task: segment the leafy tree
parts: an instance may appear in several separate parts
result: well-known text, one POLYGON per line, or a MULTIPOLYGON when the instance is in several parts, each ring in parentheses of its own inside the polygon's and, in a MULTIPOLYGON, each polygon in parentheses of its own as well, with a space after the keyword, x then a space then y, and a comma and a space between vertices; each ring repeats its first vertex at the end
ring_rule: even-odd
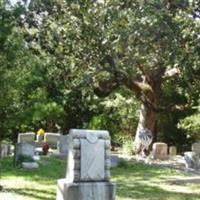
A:
POLYGON ((18 96, 17 92, 15 88, 15 82, 17 78, 16 71, 20 68, 20 64, 24 61, 19 59, 23 54, 23 39, 18 32, 18 25, 17 20, 20 15, 21 11, 17 9, 10 9, 9 6, 8 1, 1 0, 0 3, 0 66, 1 64, 0 71, 0 142, 4 138, 8 136, 11 132, 10 133, 11 121, 8 119, 12 118, 13 113, 17 105, 13 103, 15 98, 18 96))
MULTIPOLYGON (((89 90, 93 89, 96 95, 100 97, 104 97, 109 95, 118 88, 124 86, 129 89, 141 103, 140 113, 138 127, 136 133, 136 140, 141 129, 147 128, 154 134, 158 113, 165 112, 169 112, 182 111, 189 108, 194 101, 190 95, 189 91, 195 87, 196 83, 194 77, 200 71, 199 58, 199 30, 200 26, 198 18, 199 1, 194 1, 190 4, 185 1, 168 1, 164 0, 136 1, 123 0, 92 1, 84 0, 78 1, 38 0, 31 3, 23 21, 24 33, 29 48, 47 64, 55 67, 45 70, 53 70, 52 75, 52 79, 59 77, 56 81, 62 80, 61 86, 65 92, 67 84, 67 90, 74 91, 78 88, 82 90, 86 85, 89 90), (177 96, 181 97, 169 103, 165 97, 167 92, 173 90, 177 96), (190 81, 187 93, 182 89, 184 85, 188 80, 190 81), (174 88, 169 88, 171 84, 174 88)), ((140 151, 140 143, 138 148, 140 151)))

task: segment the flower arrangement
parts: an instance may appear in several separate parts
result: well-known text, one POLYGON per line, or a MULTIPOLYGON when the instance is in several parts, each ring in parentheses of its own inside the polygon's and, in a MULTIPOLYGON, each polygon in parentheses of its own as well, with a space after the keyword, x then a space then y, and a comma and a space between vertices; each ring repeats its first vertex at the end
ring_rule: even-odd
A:
POLYGON ((49 145, 46 143, 45 143, 42 148, 43 152, 43 155, 47 155, 47 154, 49 150, 49 145))
POLYGON ((42 136, 44 136, 45 131, 43 129, 39 129, 37 132, 37 135, 42 136))

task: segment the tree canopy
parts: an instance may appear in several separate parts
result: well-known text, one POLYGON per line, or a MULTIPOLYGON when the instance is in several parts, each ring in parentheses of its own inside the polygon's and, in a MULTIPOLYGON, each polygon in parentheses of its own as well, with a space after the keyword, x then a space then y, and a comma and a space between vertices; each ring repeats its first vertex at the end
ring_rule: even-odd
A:
MULTIPOLYGON (((111 102, 112 110, 117 104, 115 99, 119 98, 132 99, 127 102, 141 102, 140 116, 136 111, 139 103, 132 104, 134 113, 133 125, 131 129, 134 133, 136 129, 136 120, 139 115, 138 131, 142 128, 147 128, 155 134, 158 118, 164 113, 186 111, 184 115, 191 114, 191 107, 198 104, 199 95, 200 49, 200 38, 199 1, 179 1, 153 0, 147 1, 111 0, 95 1, 83 0, 79 1, 51 0, 35 0, 27 4, 19 4, 11 10, 6 10, 5 5, 1 8, 10 15, 19 14, 12 22, 15 28, 9 28, 7 20, 2 21, 9 33, 3 41, 8 41, 8 36, 14 31, 21 36, 10 39, 12 46, 17 42, 20 48, 16 50, 11 49, 17 56, 7 60, 15 62, 11 71, 7 65, 6 58, 0 60, 6 65, 4 72, 12 72, 12 78, 17 78, 17 85, 4 82, 6 86, 12 88, 1 91, 15 92, 16 98, 5 101, 14 107, 14 114, 12 119, 19 119, 19 124, 13 123, 18 130, 26 130, 31 127, 36 128, 43 126, 48 129, 57 130, 61 127, 62 131, 66 131, 70 128, 77 127, 92 127, 106 113, 108 109, 102 101, 111 102)), ((122 124, 122 110, 129 105, 121 104, 121 108, 115 110, 122 124)), ((110 125, 109 118, 118 118, 109 111, 107 121, 110 125)), ((4 55, 7 50, 3 49, 0 54, 4 55)), ((6 103, 1 106, 5 108, 6 103)), ((185 117, 182 115, 176 118, 185 117)), ((100 120, 102 124, 106 125, 100 120)))

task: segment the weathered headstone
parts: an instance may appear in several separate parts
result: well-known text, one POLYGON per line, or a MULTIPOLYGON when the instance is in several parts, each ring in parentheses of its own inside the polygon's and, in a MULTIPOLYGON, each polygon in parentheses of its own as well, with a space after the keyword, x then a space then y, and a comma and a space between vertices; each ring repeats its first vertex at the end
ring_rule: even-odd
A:
POLYGON ((108 131, 95 131, 89 130, 71 129, 69 136, 71 141, 69 146, 66 178, 58 180, 57 189, 57 200, 115 200, 115 184, 110 182, 110 139, 108 131))
POLYGON ((21 155, 22 156, 32 157, 31 158, 35 155, 35 146, 31 144, 27 143, 18 143, 17 145, 16 143, 15 149, 16 147, 15 152, 15 162, 18 162, 21 155))
POLYGON ((1 158, 8 156, 10 152, 10 146, 11 145, 7 144, 2 143, 1 145, 0 143, 0 157, 3 157, 1 158))
POLYGON ((192 152, 194 152, 200 156, 200 142, 196 142, 192 144, 192 152))
POLYGON ((63 156, 67 156, 69 148, 70 142, 70 136, 68 135, 60 135, 59 141, 58 143, 58 147, 59 155, 63 156))
POLYGON ((31 144, 35 142, 35 133, 33 132, 28 132, 26 133, 19 133, 18 136, 18 143, 31 143, 31 144))
POLYGON ((170 146, 169 149, 169 155, 171 156, 175 156, 177 153, 177 148, 174 146, 170 146))
POLYGON ((185 152, 184 155, 184 157, 186 168, 199 169, 200 169, 200 159, 197 153, 195 152, 185 152))
POLYGON ((168 158, 168 145, 166 143, 156 142, 158 143, 154 143, 152 148, 152 152, 153 158, 158 159, 164 159, 168 158))
POLYGON ((51 148, 57 148, 57 144, 59 140, 60 136, 60 134, 58 133, 45 133, 44 138, 44 142, 48 144, 51 148))

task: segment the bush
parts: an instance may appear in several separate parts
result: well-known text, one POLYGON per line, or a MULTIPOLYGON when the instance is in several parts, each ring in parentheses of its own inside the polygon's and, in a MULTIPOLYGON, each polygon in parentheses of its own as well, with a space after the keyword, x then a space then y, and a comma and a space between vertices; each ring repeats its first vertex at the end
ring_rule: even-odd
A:
POLYGON ((127 140, 123 142, 123 153, 129 155, 134 155, 135 153, 135 145, 134 141, 130 140, 127 140))

